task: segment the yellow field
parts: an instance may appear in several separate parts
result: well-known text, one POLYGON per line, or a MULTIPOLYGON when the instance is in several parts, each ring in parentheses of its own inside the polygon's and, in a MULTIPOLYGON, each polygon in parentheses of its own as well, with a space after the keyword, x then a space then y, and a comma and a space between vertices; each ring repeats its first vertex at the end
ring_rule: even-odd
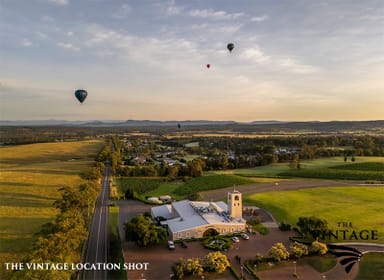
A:
POLYGON ((0 256, 1 262, 0 279, 5 279, 3 262, 19 261, 31 247, 33 239, 33 234, 40 230, 41 225, 52 220, 57 213, 52 204, 59 196, 58 189, 63 186, 78 186, 82 180, 79 175, 92 165, 95 157, 105 142, 92 140, 93 141, 65 142, 34 144, 0 148, 0 256))

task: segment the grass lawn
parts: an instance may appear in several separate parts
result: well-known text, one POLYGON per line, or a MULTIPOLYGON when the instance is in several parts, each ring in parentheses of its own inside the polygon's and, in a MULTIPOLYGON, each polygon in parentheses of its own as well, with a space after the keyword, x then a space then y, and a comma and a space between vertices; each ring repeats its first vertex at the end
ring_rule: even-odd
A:
POLYGON ((360 262, 359 271, 357 276, 354 280, 369 280, 367 279, 377 280, 384 279, 384 253, 368 253, 363 255, 360 262))
MULTIPOLYGON (((108 262, 115 263, 124 263, 124 258, 123 258, 121 242, 120 240, 118 226, 118 222, 119 206, 110 206, 109 209, 109 245, 108 262)), ((122 280, 127 279, 127 274, 125 270, 121 269, 122 270, 117 270, 109 271, 108 276, 112 279, 120 279, 122 280)))
POLYGON ((123 196, 128 188, 133 188, 141 198, 145 198, 145 196, 153 196, 157 197, 163 195, 169 195, 178 200, 185 199, 189 194, 209 190, 223 188, 235 185, 254 183, 256 180, 249 178, 245 178, 238 176, 225 174, 207 173, 206 175, 194 178, 185 182, 180 181, 174 182, 168 182, 164 177, 154 177, 150 178, 146 177, 122 177, 113 179, 117 187, 120 196, 123 196))
POLYGON ((193 178, 178 187, 173 193, 182 196, 187 196, 188 194, 210 190, 223 188, 232 186, 237 185, 253 183, 254 180, 234 175, 209 173, 204 176, 193 178))
POLYGON ((180 200, 184 199, 184 197, 179 195, 176 195, 174 192, 177 188, 183 184, 183 182, 164 182, 158 185, 160 186, 156 189, 152 191, 145 193, 148 196, 159 197, 163 195, 171 195, 173 199, 180 200))
MULTIPOLYGON (((87 170, 93 163, 95 156, 105 143, 101 141, 79 141, 73 142, 43 143, 0 148, 0 258, 8 262, 20 260, 31 247, 33 239, 33 234, 40 230, 41 225, 52 220, 57 213, 52 204, 59 196, 58 189, 63 186, 77 186, 82 180, 78 174, 87 170)), ((0 267, 0 278, 3 279, 4 268, 0 267)))
MULTIPOLYGON (((252 205, 264 208, 271 212, 278 221, 286 221, 294 226, 300 216, 315 216, 324 219, 328 221, 328 227, 334 230, 353 230, 357 231, 364 230, 378 230, 378 239, 372 242, 384 243, 384 233, 382 213, 384 213, 384 188, 380 186, 373 187, 363 186, 351 186, 349 187, 325 187, 292 191, 260 193, 243 197, 243 203, 246 205, 252 205), (352 222, 352 228, 338 228, 338 222, 352 222)), ((331 240, 334 241, 343 241, 341 240, 331 240)))
POLYGON ((109 227, 110 233, 115 235, 118 236, 119 236, 118 225, 118 219, 119 207, 115 205, 113 206, 109 206, 109 227))
POLYGON ((298 262, 300 264, 307 264, 311 266, 317 271, 321 273, 328 271, 334 267, 337 263, 337 259, 334 255, 328 254, 326 254, 322 256, 305 256, 299 259, 298 262))

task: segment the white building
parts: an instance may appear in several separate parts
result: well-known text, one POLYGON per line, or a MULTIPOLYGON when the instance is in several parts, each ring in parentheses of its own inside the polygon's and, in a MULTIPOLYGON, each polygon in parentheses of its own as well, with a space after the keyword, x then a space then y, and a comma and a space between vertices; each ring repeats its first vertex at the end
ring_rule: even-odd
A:
POLYGON ((184 200, 161 206, 152 207, 151 212, 152 218, 161 217, 167 219, 163 223, 167 225, 170 236, 174 240, 190 238, 194 237, 199 238, 209 235, 213 233, 224 234, 235 232, 245 231, 246 226, 246 222, 242 217, 242 194, 235 190, 228 193, 227 202, 228 200, 228 205, 224 202, 220 201, 214 202, 208 202, 184 200))

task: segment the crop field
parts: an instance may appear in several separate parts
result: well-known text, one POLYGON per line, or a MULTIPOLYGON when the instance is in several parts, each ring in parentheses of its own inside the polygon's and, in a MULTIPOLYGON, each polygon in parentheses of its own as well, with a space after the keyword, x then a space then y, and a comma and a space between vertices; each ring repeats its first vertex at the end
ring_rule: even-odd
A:
MULTIPOLYGON (((289 223, 294 227, 300 216, 315 216, 328 221, 328 227, 333 230, 353 230, 357 231, 366 230, 378 230, 378 240, 373 242, 384 243, 384 230, 382 213, 384 213, 384 190, 383 186, 347 186, 345 187, 324 187, 291 191, 262 193, 250 195, 243 198, 244 204, 256 206, 266 209, 271 212, 278 221, 284 221, 289 223), (353 227, 347 228, 338 226, 339 222, 351 223, 353 227)), ((340 240, 331 240, 334 241, 342 241, 340 240)))
POLYGON ((63 186, 77 186, 82 180, 79 175, 92 165, 95 157, 105 143, 101 141, 81 141, 77 142, 66 142, 35 144, 7 147, 0 147, 0 259, 10 261, 16 261, 23 257, 23 253, 30 250, 33 238, 33 234, 40 230, 41 225, 50 221, 57 213, 52 204, 59 196, 58 189, 63 186))

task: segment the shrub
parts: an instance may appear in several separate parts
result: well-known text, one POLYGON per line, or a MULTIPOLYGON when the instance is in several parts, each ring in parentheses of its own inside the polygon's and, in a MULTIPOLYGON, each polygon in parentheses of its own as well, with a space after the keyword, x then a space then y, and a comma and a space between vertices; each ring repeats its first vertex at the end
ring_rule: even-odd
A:
POLYGON ((225 238, 214 236, 216 237, 211 237, 206 239, 203 243, 206 248, 215 250, 220 251, 225 250, 229 248, 231 244, 231 241, 225 238))
POLYGON ((326 254, 328 250, 327 245, 316 240, 312 242, 310 250, 311 252, 316 253, 320 255, 322 255, 326 254))
POLYGON ((268 255, 274 258, 275 261, 280 262, 281 260, 285 260, 288 259, 290 254, 289 253, 283 243, 280 242, 273 245, 268 252, 268 255))
POLYGON ((291 230, 291 225, 289 223, 281 222, 279 225, 279 229, 282 231, 287 231, 291 230))
POLYGON ((297 258, 299 258, 304 255, 308 255, 309 252, 308 247, 307 245, 300 243, 296 242, 292 243, 290 247, 293 252, 294 256, 297 258))

